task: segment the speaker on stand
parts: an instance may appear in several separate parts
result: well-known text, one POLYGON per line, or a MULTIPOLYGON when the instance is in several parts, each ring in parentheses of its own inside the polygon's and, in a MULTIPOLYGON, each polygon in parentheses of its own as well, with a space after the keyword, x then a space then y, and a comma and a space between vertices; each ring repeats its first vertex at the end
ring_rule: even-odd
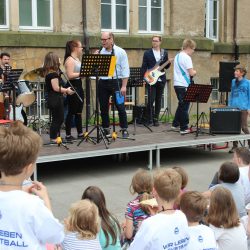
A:
MULTIPOLYGON (((228 92, 232 91, 231 90, 231 83, 233 78, 234 80, 234 68, 240 63, 237 61, 232 61, 230 62, 219 62, 219 92, 226 92, 226 105, 228 105, 228 92)), ((221 104, 221 99, 223 98, 220 98, 220 102, 221 104)))

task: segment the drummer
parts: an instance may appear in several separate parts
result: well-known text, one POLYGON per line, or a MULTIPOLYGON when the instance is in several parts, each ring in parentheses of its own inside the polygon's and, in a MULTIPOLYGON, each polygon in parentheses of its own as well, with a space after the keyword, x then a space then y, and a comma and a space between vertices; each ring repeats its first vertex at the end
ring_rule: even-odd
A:
POLYGON ((6 72, 8 71, 12 68, 10 64, 10 54, 6 52, 2 52, 0 55, 0 68, 3 70, 0 70, 0 76, 3 81, 4 79, 4 74, 8 73, 6 72))

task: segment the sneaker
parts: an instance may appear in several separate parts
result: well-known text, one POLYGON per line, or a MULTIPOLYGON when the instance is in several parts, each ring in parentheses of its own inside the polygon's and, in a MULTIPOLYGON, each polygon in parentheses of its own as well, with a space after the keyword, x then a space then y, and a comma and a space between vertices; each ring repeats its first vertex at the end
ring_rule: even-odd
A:
POLYGON ((122 134, 122 138, 129 138, 129 134, 127 130, 126 129, 122 129, 124 130, 121 130, 122 134))
POLYGON ((110 130, 110 128, 103 128, 104 134, 106 137, 111 137, 110 130))
POLYGON ((177 131, 179 131, 179 127, 171 126, 171 129, 177 131))
POLYGON ((77 139, 71 135, 67 135, 65 138, 66 141, 72 141, 77 139))
POLYGON ((186 129, 184 130, 180 130, 180 134, 182 135, 187 134, 192 132, 191 129, 186 129))

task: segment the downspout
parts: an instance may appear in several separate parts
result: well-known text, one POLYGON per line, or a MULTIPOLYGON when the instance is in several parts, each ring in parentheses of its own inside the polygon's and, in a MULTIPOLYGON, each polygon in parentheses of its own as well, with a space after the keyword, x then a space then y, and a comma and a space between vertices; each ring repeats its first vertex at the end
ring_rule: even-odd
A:
POLYGON ((233 28, 233 36, 234 52, 234 60, 237 61, 238 61, 239 57, 239 47, 237 43, 237 6, 238 8, 237 4, 237 0, 234 0, 234 13, 233 28))
MULTIPOLYGON (((90 54, 89 37, 89 35, 87 29, 87 10, 86 12, 87 6, 87 0, 82 0, 82 14, 83 32, 83 43, 85 47, 85 54, 90 54)), ((90 79, 88 76, 86 79, 86 89, 85 93, 86 97, 86 134, 88 131, 88 126, 90 114, 90 79)))

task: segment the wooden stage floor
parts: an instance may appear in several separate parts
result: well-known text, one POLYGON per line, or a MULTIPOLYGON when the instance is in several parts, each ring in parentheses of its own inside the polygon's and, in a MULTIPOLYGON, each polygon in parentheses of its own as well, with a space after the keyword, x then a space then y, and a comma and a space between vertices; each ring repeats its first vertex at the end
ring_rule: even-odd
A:
MULTIPOLYGON (((44 163, 48 162, 70 160, 75 159, 95 157, 127 153, 131 153, 145 151, 149 151, 148 166, 151 170, 153 166, 153 159, 152 155, 153 151, 156 151, 156 161, 155 163, 156 167, 160 167, 160 149, 183 147, 213 144, 238 140, 242 141, 243 140, 250 139, 250 135, 241 134, 239 135, 222 134, 212 135, 200 133, 197 138, 195 133, 182 135, 178 132, 171 131, 169 124, 164 123, 157 127, 149 127, 154 131, 151 132, 145 127, 141 125, 136 125, 136 132, 134 129, 134 125, 129 125, 128 130, 130 134, 130 138, 134 138, 136 140, 126 140, 117 138, 116 140, 111 142, 107 150, 103 141, 95 145, 90 142, 83 141, 78 147, 77 145, 79 141, 76 141, 71 144, 67 144, 69 149, 67 150, 62 146, 58 147, 57 145, 44 145, 37 160, 37 163, 44 163), (133 135, 134 131, 135 135, 133 135)), ((45 144, 49 139, 49 135, 42 135, 45 144)), ((91 136, 96 136, 96 131, 95 129, 91 136)), ((116 127, 119 137, 119 127, 116 127)), ((75 131, 72 131, 72 135, 75 135, 75 131)), ((203 130, 203 132, 208 132, 207 130, 203 130)), ((93 128, 90 126, 89 131, 93 128)))

